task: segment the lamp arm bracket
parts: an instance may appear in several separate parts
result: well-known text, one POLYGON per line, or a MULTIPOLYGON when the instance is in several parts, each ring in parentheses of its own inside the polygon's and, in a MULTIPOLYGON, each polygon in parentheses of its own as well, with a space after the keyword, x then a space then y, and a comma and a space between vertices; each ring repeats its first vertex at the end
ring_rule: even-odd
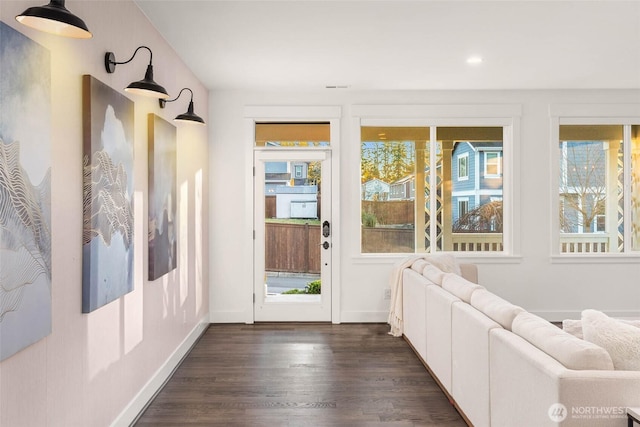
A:
POLYGON ((193 101, 193 91, 189 88, 186 87, 181 89, 179 93, 175 98, 171 99, 159 99, 159 102, 160 108, 165 108, 165 106, 167 102, 173 102, 177 100, 185 90, 188 90, 191 94, 191 101, 193 101))
POLYGON ((119 62, 115 62, 115 56, 113 52, 106 52, 104 61, 105 63, 105 67, 108 73, 114 73, 116 65, 126 64, 132 61, 136 55, 139 50, 144 48, 144 49, 148 50, 150 54, 150 58, 149 65, 152 65, 152 52, 150 48, 146 46, 139 46, 134 52, 132 56, 127 61, 119 62))

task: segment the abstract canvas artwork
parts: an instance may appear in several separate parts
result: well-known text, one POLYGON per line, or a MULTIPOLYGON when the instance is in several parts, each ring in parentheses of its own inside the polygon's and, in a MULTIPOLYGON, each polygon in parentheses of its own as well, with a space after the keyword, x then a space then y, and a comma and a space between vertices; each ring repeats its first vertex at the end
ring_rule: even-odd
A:
POLYGON ((149 280, 154 280, 166 274, 177 267, 177 243, 175 222, 176 214, 176 127, 154 114, 149 114, 148 123, 149 146, 148 150, 149 162, 149 234, 149 280))
POLYGON ((133 290, 133 225, 133 191, 134 103, 123 95, 91 76, 85 75, 83 79, 83 167, 84 171, 83 212, 82 312, 87 314, 133 290))
POLYGON ((51 72, 49 51, 0 21, 0 360, 4 360, 51 333, 51 149, 51 72))

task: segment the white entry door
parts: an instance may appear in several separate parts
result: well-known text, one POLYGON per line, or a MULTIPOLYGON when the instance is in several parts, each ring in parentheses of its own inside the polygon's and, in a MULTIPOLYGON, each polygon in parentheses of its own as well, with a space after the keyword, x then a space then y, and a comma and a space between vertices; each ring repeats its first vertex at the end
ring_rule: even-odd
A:
POLYGON ((254 230, 254 321, 266 321, 331 321, 331 254, 332 250, 331 201, 331 151, 324 149, 291 149, 278 148, 257 150, 254 154, 255 177, 254 182, 255 207, 254 230))

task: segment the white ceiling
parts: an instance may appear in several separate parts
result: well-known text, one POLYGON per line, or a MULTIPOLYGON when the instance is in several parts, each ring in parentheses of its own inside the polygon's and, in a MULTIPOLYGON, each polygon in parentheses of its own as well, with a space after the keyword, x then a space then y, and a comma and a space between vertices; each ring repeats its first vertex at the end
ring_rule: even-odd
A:
POLYGON ((429 1, 390 0, 326 1, 162 0, 135 0, 140 8, 202 82, 210 89, 281 89, 304 90, 323 89, 328 85, 345 85, 354 90, 419 89, 529 89, 640 88, 640 1, 514 1, 429 1), (482 64, 470 65, 466 62, 471 55, 483 57, 482 64))

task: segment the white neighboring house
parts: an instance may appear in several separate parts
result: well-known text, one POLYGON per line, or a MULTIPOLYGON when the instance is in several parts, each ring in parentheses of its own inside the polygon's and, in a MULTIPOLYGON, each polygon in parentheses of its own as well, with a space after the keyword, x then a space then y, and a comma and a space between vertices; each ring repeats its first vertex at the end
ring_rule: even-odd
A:
POLYGON ((276 218, 282 219, 293 218, 317 218, 317 185, 304 185, 288 186, 280 185, 275 187, 276 203, 276 218))
POLYGON ((384 201, 388 200, 391 186, 387 183, 376 178, 365 182, 361 186, 361 200, 378 201, 384 201))

